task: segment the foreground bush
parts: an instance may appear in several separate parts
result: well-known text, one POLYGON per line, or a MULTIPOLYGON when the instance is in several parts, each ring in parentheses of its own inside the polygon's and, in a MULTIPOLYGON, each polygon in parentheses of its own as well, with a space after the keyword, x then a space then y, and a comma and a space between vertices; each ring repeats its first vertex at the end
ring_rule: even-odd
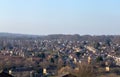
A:
POLYGON ((92 65, 83 63, 79 64, 78 63, 78 68, 73 71, 72 73, 78 77, 95 77, 96 74, 92 65))

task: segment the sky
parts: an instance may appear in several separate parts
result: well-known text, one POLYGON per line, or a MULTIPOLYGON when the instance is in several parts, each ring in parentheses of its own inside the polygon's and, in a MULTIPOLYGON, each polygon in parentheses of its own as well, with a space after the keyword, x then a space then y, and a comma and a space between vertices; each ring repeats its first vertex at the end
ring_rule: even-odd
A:
POLYGON ((73 34, 88 35, 86 34, 95 35, 120 35, 120 0, 0 0, 0 32, 18 33, 25 34, 45 35, 52 34, 73 34))

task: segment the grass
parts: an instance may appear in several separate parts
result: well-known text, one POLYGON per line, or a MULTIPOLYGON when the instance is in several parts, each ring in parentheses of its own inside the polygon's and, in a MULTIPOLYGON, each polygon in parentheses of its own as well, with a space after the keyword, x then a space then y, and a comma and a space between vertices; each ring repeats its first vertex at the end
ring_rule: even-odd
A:
POLYGON ((113 73, 111 73, 109 74, 97 76, 98 77, 120 77, 120 76, 113 73))

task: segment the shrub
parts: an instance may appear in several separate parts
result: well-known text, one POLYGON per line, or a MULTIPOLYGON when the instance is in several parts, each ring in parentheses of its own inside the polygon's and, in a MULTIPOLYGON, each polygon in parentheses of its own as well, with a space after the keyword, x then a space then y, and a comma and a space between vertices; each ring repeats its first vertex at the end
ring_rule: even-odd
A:
POLYGON ((93 66, 88 64, 82 63, 80 64, 78 64, 78 70, 74 70, 73 74, 77 76, 78 77, 95 77, 96 74, 95 73, 93 66))

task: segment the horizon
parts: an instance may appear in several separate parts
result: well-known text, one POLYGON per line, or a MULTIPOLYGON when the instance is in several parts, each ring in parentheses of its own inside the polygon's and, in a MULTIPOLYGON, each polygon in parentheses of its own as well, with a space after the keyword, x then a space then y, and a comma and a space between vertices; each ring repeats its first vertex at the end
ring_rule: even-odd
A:
POLYGON ((71 36, 75 35, 84 36, 120 36, 120 35, 112 35, 108 34, 110 35, 106 34, 101 35, 103 34, 99 35, 86 34, 81 35, 83 34, 47 34, 43 35, 35 34, 30 34, 18 33, 14 33, 10 32, 12 33, 8 32, 0 32, 0 34, 11 34, 15 35, 13 34, 17 35, 21 35, 34 36, 43 36, 56 35, 66 35, 64 36, 68 35, 72 35, 71 36))
POLYGON ((12 0, 3 0, 1 1, 0 2, 0 32, 11 33, 24 34, 37 35, 41 35, 60 34, 70 34, 75 35, 73 34, 86 35, 120 35, 120 29, 119 31, 120 25, 120 9, 119 11, 120 5, 120 0, 102 0, 98 1, 94 0, 86 0, 82 1, 78 0, 62 0, 58 1, 54 0, 47 0, 43 1, 37 0, 22 0, 18 1, 12 0))

